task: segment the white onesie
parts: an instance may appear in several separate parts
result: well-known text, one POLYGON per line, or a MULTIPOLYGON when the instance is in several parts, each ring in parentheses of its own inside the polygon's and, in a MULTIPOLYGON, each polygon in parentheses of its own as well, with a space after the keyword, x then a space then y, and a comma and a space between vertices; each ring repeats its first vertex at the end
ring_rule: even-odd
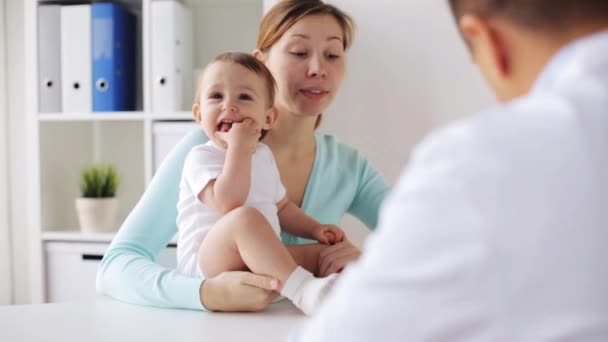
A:
MULTIPOLYGON (((227 151, 210 141, 204 144, 196 146, 190 151, 186 158, 180 184, 177 221, 178 233, 177 260, 177 269, 183 274, 202 277, 198 264, 198 250, 204 238, 213 225, 223 216, 220 212, 203 204, 197 196, 208 183, 219 176, 223 168, 227 151)), ((276 205, 285 195, 285 189, 281 182, 280 175, 271 151, 265 144, 259 142, 252 157, 252 170, 250 190, 244 206, 255 208, 261 212, 271 225, 276 234, 280 234, 280 228, 276 205)))

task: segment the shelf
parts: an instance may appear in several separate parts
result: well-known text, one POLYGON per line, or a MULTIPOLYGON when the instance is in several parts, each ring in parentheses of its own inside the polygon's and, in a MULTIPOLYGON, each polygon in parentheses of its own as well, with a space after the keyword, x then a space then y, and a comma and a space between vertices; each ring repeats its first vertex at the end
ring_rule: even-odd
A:
MULTIPOLYGON (((65 106, 46 107, 40 105, 39 60, 61 61, 60 51, 48 51, 39 46, 38 6, 45 4, 75 5, 108 2, 97 0, 24 0, 24 39, 26 74, 25 82, 28 98, 25 114, 27 134, 22 134, 26 158, 24 169, 28 169, 28 191, 33 199, 27 203, 28 214, 32 216, 35 235, 42 238, 35 242, 31 252, 32 265, 29 276, 32 283, 32 297, 34 302, 44 302, 53 287, 49 277, 62 277, 59 270, 48 266, 43 247, 51 245, 78 245, 105 250, 117 233, 86 233, 80 231, 74 201, 79 195, 78 181, 83 166, 98 163, 112 163, 121 175, 117 221, 122 223, 138 202, 163 159, 182 138, 198 128, 191 111, 194 85, 189 78, 195 78, 213 57, 224 51, 254 51, 257 38, 257 29, 262 18, 265 6, 278 0, 172 0, 183 4, 192 24, 183 26, 183 22, 174 22, 176 13, 163 17, 153 17, 152 8, 157 0, 110 0, 125 6, 136 18, 136 105, 129 111, 95 112, 88 106, 77 112, 64 110, 65 106), (192 66, 178 69, 189 74, 178 95, 172 93, 168 96, 184 97, 178 105, 155 106, 154 88, 159 61, 163 61, 167 52, 173 52, 175 40, 187 42, 186 57, 192 55, 192 66), (167 32, 153 30, 154 23, 167 28, 167 32), (157 51, 152 48, 161 40, 165 49, 157 51), (46 108, 56 108, 50 113, 41 111, 46 108)), ((94 282, 94 276, 84 275, 82 283, 70 279, 70 286, 89 288, 94 282)), ((168 245, 175 247, 177 238, 173 236, 168 245)), ((71 270, 70 266, 62 263, 60 268, 71 270)), ((169 253, 175 254, 174 248, 170 248, 169 253)))
POLYGON ((139 111, 137 112, 109 112, 75 113, 39 113, 38 120, 42 122, 75 121, 136 121, 143 120, 147 117, 144 112, 139 111))
POLYGON ((115 232, 103 233, 87 233, 76 230, 68 230, 64 231, 54 231, 42 232, 42 241, 54 241, 87 242, 97 242, 110 243, 116 233, 115 232))
POLYGON ((178 112, 162 114, 154 114, 150 115, 150 118, 154 120, 176 120, 193 121, 194 119, 192 112, 188 111, 180 111, 178 112))
MULTIPOLYGON (((42 231, 42 241, 65 242, 74 242, 97 243, 110 243, 115 236, 116 232, 101 233, 94 233, 80 232, 82 231, 71 229, 73 230, 57 231, 42 231)), ((170 241, 168 247, 175 247, 177 242, 177 236, 174 236, 170 241)))
POLYGON ((160 114, 147 114, 149 113, 138 111, 140 112, 105 112, 83 113, 40 113, 37 119, 41 122, 65 122, 88 121, 142 121, 146 119, 157 120, 169 120, 190 121, 194 120, 192 113, 188 111, 183 111, 160 114))
POLYGON ((211 5, 234 6, 247 5, 256 4, 260 3, 260 0, 183 0, 182 2, 190 6, 207 6, 211 5))

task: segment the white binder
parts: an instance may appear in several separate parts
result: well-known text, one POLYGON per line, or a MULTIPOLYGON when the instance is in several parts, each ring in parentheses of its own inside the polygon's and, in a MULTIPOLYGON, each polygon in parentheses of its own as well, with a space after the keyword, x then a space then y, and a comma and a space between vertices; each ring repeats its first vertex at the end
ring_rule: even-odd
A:
POLYGON ((192 15, 186 7, 177 1, 164 0, 151 2, 151 57, 150 61, 152 71, 151 102, 152 110, 157 113, 163 113, 190 110, 193 98, 193 60, 192 37, 192 15))
POLYGON ((60 22, 61 6, 57 5, 43 5, 38 7, 38 57, 39 73, 38 77, 39 91, 39 112, 61 112, 61 57, 60 22))
POLYGON ((62 106, 64 112, 80 112, 84 113, 92 111, 92 90, 91 86, 92 80, 91 34, 91 5, 61 6, 61 66, 62 88, 62 106))

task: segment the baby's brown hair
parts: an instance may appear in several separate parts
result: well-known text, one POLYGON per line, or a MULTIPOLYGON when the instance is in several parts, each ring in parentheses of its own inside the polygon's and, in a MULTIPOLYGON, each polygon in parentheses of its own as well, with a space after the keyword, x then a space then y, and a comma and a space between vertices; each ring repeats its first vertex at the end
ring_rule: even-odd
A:
MULTIPOLYGON (((265 65, 251 54, 240 52, 226 52, 217 56, 206 65, 208 66, 217 62, 233 63, 244 67, 262 78, 266 84, 267 96, 267 108, 271 108, 274 105, 276 93, 276 82, 271 73, 265 65)), ((200 103, 201 91, 201 84, 205 71, 204 71, 198 76, 196 92, 194 100, 195 104, 200 103)), ((262 130, 260 140, 262 140, 267 134, 268 130, 262 130)))
MULTIPOLYGON (((267 92, 267 108, 273 107, 276 94, 276 82, 271 73, 263 63, 253 56, 253 55, 241 52, 224 52, 216 57, 208 63, 208 66, 216 62, 233 63, 242 66, 258 75, 265 81, 267 92)), ((199 103, 201 94, 201 82, 204 75, 204 70, 199 76, 197 83, 197 88, 194 100, 195 103, 199 103)))

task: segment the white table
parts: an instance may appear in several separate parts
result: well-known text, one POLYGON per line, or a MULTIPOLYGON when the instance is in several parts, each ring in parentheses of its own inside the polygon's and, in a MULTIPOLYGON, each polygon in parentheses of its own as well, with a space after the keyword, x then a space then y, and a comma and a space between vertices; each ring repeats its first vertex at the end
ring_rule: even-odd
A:
POLYGON ((198 342, 219 341, 283 341, 291 330, 306 320, 306 316, 299 312, 290 302, 285 300, 270 306, 264 313, 215 313, 185 310, 164 309, 132 305, 101 297, 88 302, 59 303, 36 305, 0 306, 0 341, 7 342, 51 341, 55 342, 88 341, 110 341, 181 342, 194 341, 198 342))

